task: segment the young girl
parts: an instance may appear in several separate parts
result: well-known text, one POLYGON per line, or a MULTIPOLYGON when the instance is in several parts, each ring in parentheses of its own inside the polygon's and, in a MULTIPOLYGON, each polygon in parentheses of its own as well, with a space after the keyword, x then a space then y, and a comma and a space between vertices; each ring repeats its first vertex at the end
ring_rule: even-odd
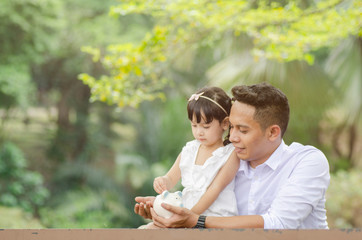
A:
MULTIPOLYGON (((209 216, 232 216, 237 215, 237 208, 234 190, 234 177, 239 167, 240 161, 234 152, 234 147, 227 139, 223 142, 223 135, 225 131, 229 129, 229 122, 228 118, 232 104, 230 98, 221 88, 215 87, 208 87, 200 90, 191 96, 187 104, 188 117, 191 123, 192 132, 195 140, 188 142, 184 147, 171 168, 166 175, 155 178, 153 186, 156 192, 160 194, 165 190, 169 190, 173 188, 180 179, 183 186, 183 206, 198 214, 203 214, 209 216)), ((152 228, 155 226, 151 223, 146 228, 152 228)))

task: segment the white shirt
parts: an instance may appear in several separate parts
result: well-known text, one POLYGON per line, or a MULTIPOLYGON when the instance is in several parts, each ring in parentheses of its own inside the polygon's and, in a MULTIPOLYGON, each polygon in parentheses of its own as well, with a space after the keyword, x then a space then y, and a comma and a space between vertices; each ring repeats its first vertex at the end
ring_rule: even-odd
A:
POLYGON ((280 145, 270 157, 267 161, 253 169, 249 166, 248 162, 241 160, 240 167, 235 179, 235 192, 237 200, 238 210, 239 215, 261 215, 264 220, 264 229, 328 229, 328 225, 326 219, 325 200, 325 194, 329 184, 330 179, 328 162, 324 154, 319 150, 311 146, 304 146, 298 143, 293 143, 289 146, 282 141, 280 145))

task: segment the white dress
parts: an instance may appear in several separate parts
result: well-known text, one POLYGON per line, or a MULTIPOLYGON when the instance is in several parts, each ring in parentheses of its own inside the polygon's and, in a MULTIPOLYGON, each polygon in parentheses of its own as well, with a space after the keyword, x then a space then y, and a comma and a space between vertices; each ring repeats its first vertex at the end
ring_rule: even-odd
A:
MULTIPOLYGON (((181 174, 181 183, 184 188, 182 192, 183 194, 183 203, 184 207, 191 209, 199 200, 205 192, 221 168, 227 161, 234 149, 232 144, 218 148, 213 152, 211 157, 205 161, 204 165, 195 165, 196 158, 201 142, 194 140, 187 143, 183 148, 181 154, 180 166, 181 174)), ((214 202, 203 214, 209 216, 234 216, 238 214, 236 199, 234 189, 235 182, 234 178, 229 185, 222 191, 214 202)))

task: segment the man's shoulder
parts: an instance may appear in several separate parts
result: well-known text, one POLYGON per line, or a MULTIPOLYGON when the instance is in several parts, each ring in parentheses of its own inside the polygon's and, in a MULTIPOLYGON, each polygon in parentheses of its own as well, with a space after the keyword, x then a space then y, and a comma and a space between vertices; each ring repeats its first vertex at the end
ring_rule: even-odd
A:
POLYGON ((311 161, 317 163, 327 163, 328 165, 328 161, 326 157, 322 151, 315 147, 310 145, 305 145, 295 142, 294 142, 288 146, 285 152, 286 156, 290 158, 292 160, 296 162, 304 161, 311 161))
POLYGON ((287 148, 287 151, 285 152, 292 154, 306 154, 315 153, 324 155, 322 151, 315 147, 310 145, 304 145, 300 143, 296 142, 292 142, 287 148))

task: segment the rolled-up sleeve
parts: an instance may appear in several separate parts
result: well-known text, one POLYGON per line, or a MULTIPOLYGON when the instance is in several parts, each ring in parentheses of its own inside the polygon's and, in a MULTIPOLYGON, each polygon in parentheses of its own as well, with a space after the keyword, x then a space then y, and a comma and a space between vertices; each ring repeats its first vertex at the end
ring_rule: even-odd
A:
POLYGON ((322 221, 325 216, 324 212, 325 193, 328 187, 330 179, 328 162, 323 153, 317 150, 301 154, 297 160, 293 159, 293 161, 297 161, 297 163, 291 163, 290 167, 294 167, 293 171, 289 175, 285 184, 281 187, 267 212, 261 215, 263 216, 265 229, 296 229, 300 228, 304 220, 314 214, 312 221, 316 221, 310 225, 313 226, 318 226, 318 219, 322 221))

